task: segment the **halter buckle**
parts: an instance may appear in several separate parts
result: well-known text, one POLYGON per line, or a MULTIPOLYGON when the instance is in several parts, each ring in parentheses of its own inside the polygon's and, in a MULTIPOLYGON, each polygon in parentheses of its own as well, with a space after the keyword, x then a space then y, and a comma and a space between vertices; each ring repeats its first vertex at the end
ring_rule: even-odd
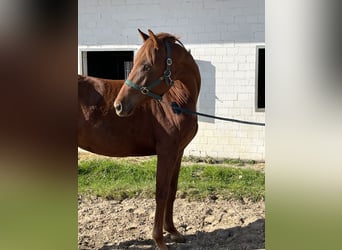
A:
POLYGON ((146 87, 141 87, 141 93, 145 95, 149 93, 151 91, 146 87))
POLYGON ((166 78, 170 78, 171 76, 171 71, 169 70, 165 70, 164 73, 164 80, 166 78))

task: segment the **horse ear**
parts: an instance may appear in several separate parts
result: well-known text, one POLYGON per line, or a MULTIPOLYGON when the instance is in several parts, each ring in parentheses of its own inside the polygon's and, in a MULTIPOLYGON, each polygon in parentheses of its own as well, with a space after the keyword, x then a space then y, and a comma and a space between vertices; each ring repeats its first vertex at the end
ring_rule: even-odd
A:
POLYGON ((145 41, 150 37, 148 35, 143 32, 139 29, 138 30, 144 42, 145 41))
POLYGON ((153 32, 149 29, 148 30, 149 34, 152 39, 154 44, 154 48, 157 49, 159 48, 158 43, 158 39, 153 32))

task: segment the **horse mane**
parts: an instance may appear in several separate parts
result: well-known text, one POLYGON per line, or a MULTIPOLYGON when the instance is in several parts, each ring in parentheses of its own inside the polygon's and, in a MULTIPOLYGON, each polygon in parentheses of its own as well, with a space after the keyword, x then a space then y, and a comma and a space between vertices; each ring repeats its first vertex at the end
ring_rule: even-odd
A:
POLYGON ((182 47, 186 50, 186 49, 183 43, 179 40, 180 38, 180 37, 172 35, 168 33, 160 33, 156 35, 159 39, 164 40, 162 41, 166 40, 170 42, 174 43, 178 42, 181 46, 182 47))
MULTIPOLYGON (((172 44, 177 44, 177 43, 186 51, 187 51, 185 47, 181 41, 180 42, 179 37, 173 35, 168 33, 159 33, 155 35, 159 40, 164 41, 162 42, 167 41, 172 44)), ((149 63, 153 64, 155 60, 155 56, 153 44, 152 39, 148 39, 143 45, 147 47, 144 50, 146 54, 147 59, 149 63)))

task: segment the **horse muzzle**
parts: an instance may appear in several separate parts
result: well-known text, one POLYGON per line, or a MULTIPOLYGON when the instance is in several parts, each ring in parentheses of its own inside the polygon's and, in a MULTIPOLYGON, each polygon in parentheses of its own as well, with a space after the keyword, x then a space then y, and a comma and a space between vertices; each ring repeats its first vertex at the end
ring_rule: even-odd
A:
POLYGON ((133 111, 133 108, 129 105, 124 105, 120 102, 115 101, 113 105, 116 113, 119 117, 126 117, 132 115, 133 111))

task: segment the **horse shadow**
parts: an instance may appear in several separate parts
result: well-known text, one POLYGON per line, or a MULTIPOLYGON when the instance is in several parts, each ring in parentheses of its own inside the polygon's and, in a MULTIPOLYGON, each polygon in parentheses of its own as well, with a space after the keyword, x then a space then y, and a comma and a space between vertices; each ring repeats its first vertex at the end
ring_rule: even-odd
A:
MULTIPOLYGON (((216 85, 215 78, 216 70, 214 65, 209 61, 199 60, 195 60, 200 70, 201 74, 201 87, 200 94, 198 100, 198 105, 197 107, 199 112, 207 114, 215 115, 215 103, 217 98, 215 94, 216 92, 216 85)), ((205 117, 201 116, 198 116, 198 120, 202 122, 213 123, 216 121, 212 118, 205 117)))
MULTIPOLYGON (((248 250, 265 249, 265 235, 264 231, 265 227, 265 219, 259 219, 245 226, 240 226, 224 229, 220 229, 210 232, 197 231, 196 233, 187 235, 185 234, 186 243, 171 243, 169 236, 165 236, 165 240, 170 250, 213 250, 211 249, 220 250, 248 250)), ((107 245, 98 249, 101 250, 121 250, 125 249, 138 250, 151 250, 156 248, 153 240, 145 239, 143 240, 132 240, 113 245, 107 245)))

